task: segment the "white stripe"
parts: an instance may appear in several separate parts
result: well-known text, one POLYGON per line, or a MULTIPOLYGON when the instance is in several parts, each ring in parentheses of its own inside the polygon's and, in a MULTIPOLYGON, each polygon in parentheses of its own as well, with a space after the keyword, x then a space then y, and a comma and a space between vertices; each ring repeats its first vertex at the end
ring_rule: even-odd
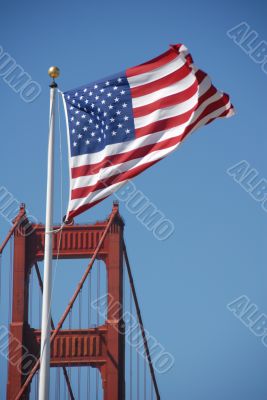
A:
MULTIPOLYGON (((125 168, 125 171, 129 171, 133 169, 149 162, 155 161, 166 156, 176 148, 178 147, 179 143, 173 146, 166 149, 158 150, 152 152, 146 156, 138 159, 134 160, 135 162, 132 166, 131 168, 125 168)), ((79 204, 84 197, 81 198, 72 200, 71 203, 74 202, 77 204, 79 204)), ((109 171, 109 174, 106 175, 106 177, 114 175, 113 171, 109 171)), ((85 181, 85 185, 80 187, 85 187, 90 186, 85 181)), ((90 198, 91 192, 89 195, 85 197, 87 200, 89 196, 90 198)), ((95 193, 99 191, 98 189, 97 191, 91 193, 94 193, 95 193)), ((100 180, 104 179, 102 176, 100 180)), ((74 206, 76 209, 77 205, 76 205, 74 206)), ((121 171, 124 172, 123 168, 121 171)), ((97 200, 95 199, 95 197, 93 201, 97 200)), ((73 206, 70 207, 72 207, 73 210, 73 206)))
POLYGON ((82 199, 70 200, 69 205, 69 210, 72 211, 85 205, 101 199, 111 194, 117 190, 127 182, 129 180, 126 180, 110 186, 106 188, 98 190, 94 192, 93 192, 88 196, 82 199))
POLYGON ((168 63, 149 72, 148 72, 131 77, 127 77, 130 87, 130 88, 134 88, 139 86, 153 82, 170 74, 174 72, 179 69, 185 65, 186 61, 183 56, 180 55, 168 63))
MULTIPOLYGON (((116 190, 127 182, 127 181, 120 182, 103 189, 101 189, 91 193, 90 195, 82 199, 77 199, 70 201, 69 208, 70 210, 74 210, 86 204, 96 201, 109 195, 116 191, 116 190)), ((194 131, 201 126, 205 125, 211 118, 215 118, 219 116, 223 112, 231 107, 231 103, 228 101, 227 105, 220 108, 207 115, 207 116, 201 119, 192 130, 190 134, 194 131)), ((168 148, 169 152, 165 154, 165 156, 171 152, 176 149, 181 142, 178 143, 178 144, 168 148)), ((159 151, 153 152, 158 153, 159 151)))
POLYGON ((158 121, 178 116, 187 112, 188 111, 192 110, 196 105, 198 100, 198 92, 196 92, 190 99, 178 104, 169 107, 163 108, 156 110, 151 113, 141 117, 135 118, 134 119, 134 124, 136 129, 144 127, 156 121, 158 121))
POLYGON ((170 95, 176 94, 181 92, 187 89, 191 86, 192 86, 196 79, 194 74, 191 73, 181 80, 171 85, 151 93, 146 95, 135 98, 132 98, 132 99, 133 108, 135 108, 147 105, 170 95))
MULTIPOLYGON (((223 112, 228 110, 231 106, 230 100, 226 105, 221 107, 221 108, 214 110, 214 111, 203 118, 191 129, 190 134, 192 134, 195 130, 204 125, 211 119, 216 118, 218 118, 220 114, 224 113, 223 112)), ((197 119, 196 117, 195 119, 197 119)))
POLYGON ((104 180, 114 175, 120 174, 126 171, 146 163, 154 160, 153 156, 156 152, 160 154, 164 154, 171 147, 164 149, 151 151, 151 152, 144 156, 130 160, 124 162, 119 164, 109 166, 101 169, 98 173, 90 175, 84 176, 78 178, 72 179, 72 189, 75 189, 93 185, 100 181, 104 180))

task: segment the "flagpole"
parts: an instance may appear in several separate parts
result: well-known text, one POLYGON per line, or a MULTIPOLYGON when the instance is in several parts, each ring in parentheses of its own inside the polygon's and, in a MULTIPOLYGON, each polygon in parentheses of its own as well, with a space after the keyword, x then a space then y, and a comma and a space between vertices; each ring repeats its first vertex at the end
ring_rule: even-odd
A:
POLYGON ((52 272, 52 243, 53 235, 52 231, 53 227, 53 202, 54 180, 54 139, 56 91, 57 85, 55 80, 59 75, 59 69, 56 67, 51 67, 48 72, 49 76, 53 79, 50 85, 50 103, 49 126, 48 152, 47 173, 46 211, 45 238, 44 261, 43 297, 42 310, 41 338, 40 357, 39 391, 39 400, 45 400, 49 399, 50 371, 50 338, 51 330, 50 326, 51 322, 51 294, 52 272))

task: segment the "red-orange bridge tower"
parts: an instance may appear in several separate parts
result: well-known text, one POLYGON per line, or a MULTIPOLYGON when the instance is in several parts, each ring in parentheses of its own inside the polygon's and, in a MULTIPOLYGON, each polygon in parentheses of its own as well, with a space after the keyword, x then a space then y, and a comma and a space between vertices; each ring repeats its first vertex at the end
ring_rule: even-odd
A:
MULTIPOLYGON (((158 399, 160 398, 136 294, 132 278, 129 262, 123 237, 124 223, 119 213, 118 204, 114 203, 112 212, 106 221, 90 224, 65 226, 63 230, 55 232, 53 242, 53 258, 66 259, 90 259, 89 264, 59 323, 55 326, 51 318, 51 367, 62 367, 69 397, 74 400, 74 393, 68 373, 69 367, 80 367, 89 366, 98 369, 101 374, 104 400, 122 400, 126 398, 125 391, 125 340, 123 314, 123 287, 124 261, 126 266, 140 329, 144 343, 147 367, 150 372, 153 391, 158 399), (87 278, 96 259, 105 263, 107 275, 107 316, 104 324, 86 329, 62 329, 62 326, 87 278)), ((44 226, 31 224, 27 218, 23 205, 6 239, 0 249, 1 254, 10 237, 14 237, 13 271, 12 318, 11 317, 8 356, 8 376, 6 396, 7 400, 24 399, 30 399, 31 382, 39 367, 38 361, 40 353, 40 330, 30 326, 28 317, 29 313, 29 278, 33 267, 36 272, 41 291, 42 289, 42 279, 38 264, 44 257, 44 226)))

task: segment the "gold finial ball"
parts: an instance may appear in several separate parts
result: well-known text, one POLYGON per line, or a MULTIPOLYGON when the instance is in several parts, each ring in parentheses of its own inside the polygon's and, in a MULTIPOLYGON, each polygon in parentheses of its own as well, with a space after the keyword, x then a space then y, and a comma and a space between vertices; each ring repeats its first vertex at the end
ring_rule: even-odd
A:
POLYGON ((60 70, 59 68, 55 66, 51 66, 48 71, 49 76, 54 79, 57 78, 60 74, 60 70))

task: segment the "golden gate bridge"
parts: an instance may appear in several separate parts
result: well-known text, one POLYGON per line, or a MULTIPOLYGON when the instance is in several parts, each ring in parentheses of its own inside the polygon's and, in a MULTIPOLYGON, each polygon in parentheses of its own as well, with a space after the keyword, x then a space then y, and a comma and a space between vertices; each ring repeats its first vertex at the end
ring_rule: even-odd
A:
MULTIPOLYGON (((165 359, 159 360, 161 353, 155 358, 155 347, 149 349, 149 337, 144 327, 123 234, 124 222, 119 212, 118 203, 114 202, 111 213, 106 220, 92 224, 79 224, 66 225, 63 230, 58 230, 59 226, 54 226, 53 243, 53 254, 54 264, 59 262, 66 263, 70 260, 75 260, 75 266, 84 259, 89 261, 85 267, 77 268, 81 275, 73 284, 75 289, 68 299, 64 312, 56 319, 51 318, 51 335, 50 346, 51 352, 50 371, 51 377, 50 398, 55 400, 68 399, 141 400, 160 399, 154 366, 156 359, 164 364, 165 359)), ((37 399, 40 360, 41 320, 41 299, 43 287, 41 264, 44 258, 44 248, 45 230, 44 225, 30 223, 23 203, 12 227, 0 248, 0 255, 6 252, 5 263, 1 263, 0 268, 9 270, 9 282, 2 282, 5 287, 8 301, 1 300, 1 307, 7 307, 8 327, 0 325, 0 353, 6 357, 6 400, 37 399), (8 244, 10 249, 8 258, 8 244)), ((54 303, 58 304, 64 294, 64 280, 70 276, 73 281, 77 276, 77 271, 72 275, 73 263, 57 274, 62 287, 58 292, 55 284, 53 292, 54 303)))

